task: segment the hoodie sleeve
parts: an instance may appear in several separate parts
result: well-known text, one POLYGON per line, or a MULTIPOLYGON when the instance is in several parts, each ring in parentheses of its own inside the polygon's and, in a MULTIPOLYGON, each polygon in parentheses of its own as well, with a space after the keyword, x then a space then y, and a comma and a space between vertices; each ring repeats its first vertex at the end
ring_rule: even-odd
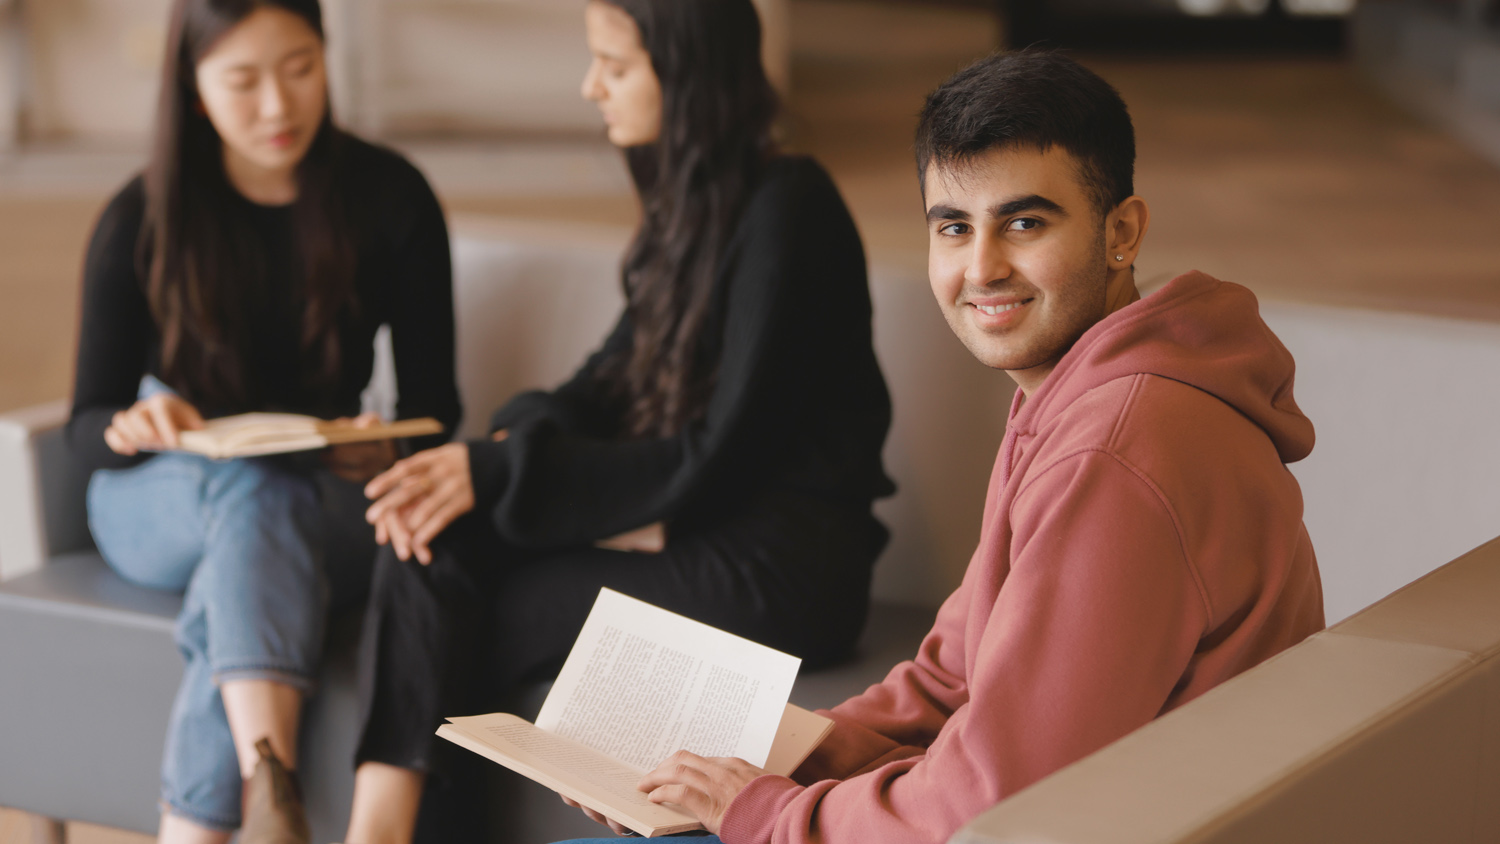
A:
POLYGON ((967 581, 944 602, 932 628, 919 647, 917 656, 894 667, 883 682, 823 713, 835 722, 834 729, 792 776, 797 782, 805 784, 827 779, 844 779, 885 763, 922 754, 937 737, 946 721, 968 700, 968 688, 964 676, 963 618, 967 615, 971 592, 967 581))
MULTIPOLYGON (((1210 613, 1183 545, 1173 509, 1147 477, 1109 453, 1086 450, 1035 474, 1010 507, 1011 537, 986 536, 966 581, 968 619, 954 619, 955 606, 944 606, 943 623, 983 632, 965 659, 968 697, 941 726, 929 747, 840 781, 829 779, 802 786, 784 777, 758 777, 729 805, 720 834, 726 844, 838 841, 941 842, 996 801, 1146 724, 1160 713, 1207 627, 1210 613)), ((950 667, 941 675, 919 662, 896 671, 883 684, 835 710, 846 733, 845 718, 894 742, 920 738, 947 701, 955 700, 938 677, 956 680, 950 667), (915 718, 916 734, 904 737, 897 728, 902 714, 915 718)), ((881 750, 867 738, 868 754, 881 750)))

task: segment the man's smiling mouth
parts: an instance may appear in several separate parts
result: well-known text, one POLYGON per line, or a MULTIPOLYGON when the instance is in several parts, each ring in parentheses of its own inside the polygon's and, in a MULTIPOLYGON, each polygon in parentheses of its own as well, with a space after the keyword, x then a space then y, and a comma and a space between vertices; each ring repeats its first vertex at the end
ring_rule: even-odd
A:
POLYGON ((1017 309, 1027 304, 1023 301, 1009 304, 993 306, 979 305, 974 305, 977 309, 984 313, 992 316, 1017 309))

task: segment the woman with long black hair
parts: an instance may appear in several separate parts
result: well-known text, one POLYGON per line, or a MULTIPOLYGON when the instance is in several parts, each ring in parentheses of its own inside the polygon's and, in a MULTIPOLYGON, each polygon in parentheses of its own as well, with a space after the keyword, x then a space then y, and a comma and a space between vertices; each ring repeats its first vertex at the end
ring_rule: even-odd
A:
POLYGON ((135 584, 185 593, 175 637, 187 663, 169 723, 162 773, 162 842, 226 842, 237 827, 245 844, 306 840, 306 823, 293 796, 300 707, 314 680, 329 602, 357 600, 376 543, 361 514, 360 484, 391 465, 397 455, 393 442, 331 448, 319 455, 215 461, 171 450, 183 430, 201 427, 204 419, 248 411, 289 411, 330 418, 355 416, 372 370, 376 329, 391 327, 400 393, 397 416, 437 416, 451 432, 461 413, 454 378, 452 297, 448 243, 442 211, 422 175, 397 155, 358 140, 335 126, 328 109, 321 12, 317 0, 179 0, 174 4, 152 155, 146 170, 113 199, 98 223, 86 260, 80 338, 69 442, 80 459, 96 469, 87 492, 91 529, 108 564, 135 584))
POLYGON ((601 587, 610 588, 796 654, 815 666, 847 655, 864 622, 871 568, 888 535, 871 513, 872 501, 893 491, 880 459, 890 417, 888 394, 872 349, 870 302, 861 240, 835 186, 810 159, 778 155, 771 137, 776 99, 762 69, 759 19, 750 0, 590 0, 584 14, 592 60, 582 92, 602 110, 611 142, 622 147, 641 202, 641 223, 622 266, 627 305, 615 329, 572 379, 554 391, 520 394, 494 415, 491 440, 439 447, 403 460, 368 486, 378 536, 393 546, 378 559, 364 633, 363 686, 367 706, 349 835, 350 844, 409 841, 427 773, 440 773, 434 731, 445 717, 495 706, 522 681, 548 676, 560 667, 601 587))

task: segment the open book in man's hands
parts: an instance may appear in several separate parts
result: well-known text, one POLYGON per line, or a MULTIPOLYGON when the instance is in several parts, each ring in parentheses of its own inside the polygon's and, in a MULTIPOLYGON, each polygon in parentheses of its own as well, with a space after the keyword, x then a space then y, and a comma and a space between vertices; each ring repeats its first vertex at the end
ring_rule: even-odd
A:
POLYGON ((357 427, 347 422, 322 420, 315 417, 281 413, 248 413, 209 420, 201 430, 179 432, 179 450, 194 452, 218 459, 258 456, 312 450, 336 444, 421 436, 442 433, 442 424, 432 418, 409 419, 370 427, 357 427))
POLYGON ((786 703, 801 660, 612 591, 603 589, 534 725, 514 715, 501 713, 450 719, 436 734, 532 779, 648 838, 700 828, 697 819, 671 806, 652 803, 635 787, 642 776, 681 748, 708 757, 739 757, 774 774, 789 775, 833 729, 831 720, 786 703))

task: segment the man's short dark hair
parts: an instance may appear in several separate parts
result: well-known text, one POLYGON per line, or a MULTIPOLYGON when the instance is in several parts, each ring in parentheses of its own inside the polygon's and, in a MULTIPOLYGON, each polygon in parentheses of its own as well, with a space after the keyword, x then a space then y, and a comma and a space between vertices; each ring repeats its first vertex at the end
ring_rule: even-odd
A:
POLYGON ((921 113, 916 138, 917 164, 924 191, 929 164, 944 168, 965 163, 990 150, 1022 148, 1043 152, 1058 146, 1079 161, 1081 181, 1102 217, 1133 193, 1135 146, 1133 126, 1124 100, 1108 82, 1075 61, 1051 50, 1030 49, 1017 52, 994 54, 959 72, 929 95, 921 113))

